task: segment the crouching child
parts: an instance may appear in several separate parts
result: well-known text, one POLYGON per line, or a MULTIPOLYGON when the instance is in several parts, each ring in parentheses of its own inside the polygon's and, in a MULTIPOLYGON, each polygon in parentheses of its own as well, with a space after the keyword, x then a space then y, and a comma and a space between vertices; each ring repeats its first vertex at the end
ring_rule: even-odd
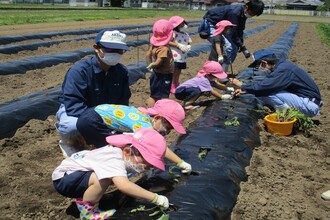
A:
POLYGON ((166 142, 163 136, 153 129, 147 128, 142 128, 137 130, 134 134, 125 134, 113 135, 106 138, 109 145, 93 150, 86 150, 75 153, 63 160, 59 166, 54 171, 52 175, 53 184, 57 192, 66 197, 72 198, 76 198, 75 202, 80 212, 80 219, 107 219, 115 213, 115 209, 107 210, 100 210, 98 204, 110 184, 114 184, 121 192, 130 196, 145 200, 160 206, 166 209, 170 206, 167 197, 151 192, 137 185, 129 180, 126 173, 131 171, 138 172, 142 172, 153 167, 157 168, 164 171, 165 167, 163 160, 166 149, 166 142))

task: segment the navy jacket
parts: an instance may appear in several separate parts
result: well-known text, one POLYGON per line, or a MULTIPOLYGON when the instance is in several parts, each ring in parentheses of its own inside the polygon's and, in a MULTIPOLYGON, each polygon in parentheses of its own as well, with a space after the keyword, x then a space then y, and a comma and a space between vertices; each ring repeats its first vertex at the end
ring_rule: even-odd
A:
POLYGON ((235 4, 237 5, 229 5, 219 6, 211 9, 207 11, 208 12, 204 15, 204 19, 205 19, 214 25, 214 28, 218 22, 222 20, 228 20, 232 23, 236 25, 238 25, 233 27, 231 33, 228 35, 226 35, 227 39, 231 39, 234 44, 235 44, 237 48, 239 48, 243 46, 243 38, 245 26, 247 18, 244 14, 244 5, 240 4, 235 4))
POLYGON ((316 84, 306 71, 289 61, 282 59, 276 65, 273 71, 261 81, 256 82, 248 84, 242 84, 241 89, 249 93, 253 94, 257 96, 267 96, 284 90, 291 93, 295 94, 300 97, 308 98, 312 99, 314 98, 319 101, 321 101, 321 97, 320 92, 316 84))
POLYGON ((107 73, 102 70, 95 56, 77 63, 67 71, 62 88, 62 93, 59 98, 60 103, 64 104, 67 115, 77 117, 84 112, 87 108, 102 104, 116 104, 127 105, 131 94, 129 87, 128 74, 128 70, 124 65, 120 64, 110 67, 107 73))

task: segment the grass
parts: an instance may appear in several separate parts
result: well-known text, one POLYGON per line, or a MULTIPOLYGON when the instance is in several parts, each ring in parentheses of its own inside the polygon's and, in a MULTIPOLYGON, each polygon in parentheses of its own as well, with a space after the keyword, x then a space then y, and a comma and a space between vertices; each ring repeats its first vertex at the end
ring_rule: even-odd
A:
POLYGON ((318 32, 320 35, 323 41, 330 47, 330 24, 326 23, 318 23, 316 27, 318 32))
POLYGON ((8 5, 10 8, 4 8, 4 4, 0 4, 0 25, 32 24, 58 22, 77 21, 100 20, 123 19, 149 18, 158 17, 168 18, 174 15, 178 15, 187 18, 192 18, 201 19, 205 13, 205 11, 181 10, 165 10, 143 9, 135 9, 113 8, 112 7, 106 8, 89 7, 88 9, 84 8, 71 8, 68 6, 55 6, 56 8, 49 6, 36 5, 36 7, 28 6, 30 8, 24 8, 23 5, 8 5))

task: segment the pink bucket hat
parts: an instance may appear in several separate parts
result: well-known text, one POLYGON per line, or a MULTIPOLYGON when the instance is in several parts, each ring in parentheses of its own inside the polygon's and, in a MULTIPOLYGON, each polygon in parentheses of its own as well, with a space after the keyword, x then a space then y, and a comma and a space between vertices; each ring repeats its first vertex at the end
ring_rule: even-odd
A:
POLYGON ((173 24, 173 28, 175 28, 181 24, 181 23, 185 21, 184 18, 183 18, 179 16, 173 16, 168 20, 173 24))
POLYGON ((123 147, 128 144, 132 144, 140 153, 145 160, 152 165, 157 168, 163 171, 165 170, 165 166, 163 161, 166 149, 166 142, 163 136, 161 136, 158 132, 153 129, 149 128, 141 128, 136 130, 134 134, 124 134, 114 135, 106 137, 106 141, 110 144, 117 147, 123 147))
POLYGON ((153 107, 149 108, 138 107, 138 110, 147 114, 151 116, 158 115, 159 115, 165 118, 173 127, 177 132, 181 134, 185 134, 186 132, 184 127, 183 126, 184 121, 185 117, 185 113, 183 108, 180 104, 173 100, 169 99, 162 99, 157 101, 153 107))
POLYGON ((173 36, 173 26, 171 22, 167 20, 163 19, 159 19, 161 20, 156 21, 153 26, 153 34, 151 38, 150 39, 150 43, 155 46, 163 46, 169 43, 173 36))
POLYGON ((231 22, 227 20, 223 20, 219 22, 216 25, 217 28, 211 37, 217 36, 218 35, 222 33, 224 29, 228 26, 236 26, 236 25, 231 23, 231 22))
POLYGON ((203 77, 208 74, 211 74, 216 77, 220 79, 224 79, 227 78, 227 74, 224 72, 222 67, 221 64, 215 61, 206 61, 203 66, 203 69, 201 70, 197 73, 197 77, 203 77))

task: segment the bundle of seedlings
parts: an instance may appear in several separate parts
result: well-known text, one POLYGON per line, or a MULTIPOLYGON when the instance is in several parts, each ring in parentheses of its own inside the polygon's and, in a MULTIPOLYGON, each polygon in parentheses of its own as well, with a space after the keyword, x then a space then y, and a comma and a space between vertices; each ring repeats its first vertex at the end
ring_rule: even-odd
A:
POLYGON ((313 127, 314 125, 314 123, 312 119, 294 108, 295 107, 291 107, 283 110, 278 110, 278 109, 275 111, 276 115, 276 121, 281 122, 285 122, 292 121, 295 117, 297 120, 295 124, 295 127, 300 130, 305 131, 313 127))

